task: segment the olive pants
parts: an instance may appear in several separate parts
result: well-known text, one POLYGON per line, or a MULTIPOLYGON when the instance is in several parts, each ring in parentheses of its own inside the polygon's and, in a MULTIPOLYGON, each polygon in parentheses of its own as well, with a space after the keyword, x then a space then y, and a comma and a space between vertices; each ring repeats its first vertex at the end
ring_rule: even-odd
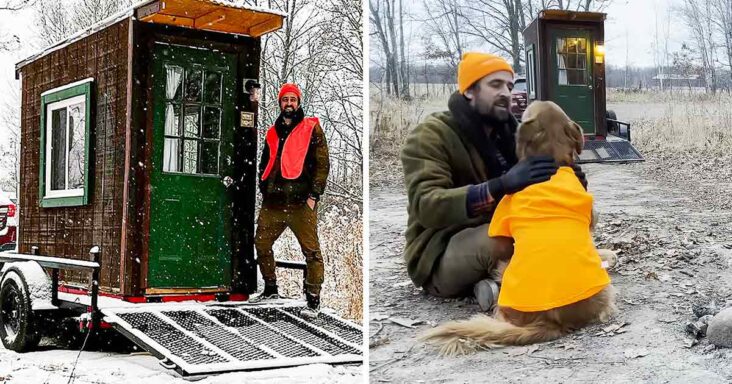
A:
POLYGON ((283 206, 274 206, 263 202, 257 222, 257 226, 255 238, 255 244, 260 270, 266 283, 276 283, 275 262, 272 247, 274 243, 288 227, 292 230, 298 241, 306 262, 306 273, 305 290, 312 295, 319 295, 324 278, 324 267, 317 232, 317 216, 316 211, 310 208, 306 203, 283 206))
POLYGON ((514 251, 512 243, 499 240, 488 236, 488 223, 476 227, 464 229, 451 237, 444 253, 432 273, 431 277, 424 285, 425 290, 433 296, 444 297, 457 297, 471 294, 474 284, 483 279, 490 278, 492 270, 496 268, 498 260, 508 260, 514 251))

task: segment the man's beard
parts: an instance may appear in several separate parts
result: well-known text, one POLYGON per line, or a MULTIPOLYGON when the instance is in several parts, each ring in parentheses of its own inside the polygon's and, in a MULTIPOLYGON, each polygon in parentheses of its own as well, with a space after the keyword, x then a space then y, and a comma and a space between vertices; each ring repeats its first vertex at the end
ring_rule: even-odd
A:
POLYGON ((491 122, 505 123, 509 120, 510 114, 510 101, 506 102, 503 100, 498 100, 486 110, 480 107, 476 108, 476 112, 482 117, 491 122))
POLYGON ((292 119, 297 116, 297 109, 293 109, 287 108, 283 110, 282 109, 281 114, 283 118, 292 119))

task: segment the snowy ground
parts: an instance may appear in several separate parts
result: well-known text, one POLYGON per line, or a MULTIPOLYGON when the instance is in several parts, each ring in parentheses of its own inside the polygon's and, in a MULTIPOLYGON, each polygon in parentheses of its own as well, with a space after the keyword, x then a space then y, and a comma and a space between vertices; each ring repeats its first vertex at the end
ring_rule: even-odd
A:
MULTIPOLYGON (((600 246, 621 250, 617 268, 610 274, 618 291, 619 313, 608 323, 587 328, 562 339, 529 347, 509 347, 484 351, 468 356, 449 358, 439 357, 434 348, 418 342, 415 337, 428 328, 448 320, 465 318, 477 312, 477 305, 464 301, 446 300, 429 297, 410 283, 402 256, 406 223, 406 198, 400 178, 383 178, 372 184, 370 211, 370 381, 380 382, 597 383, 732 383, 732 350, 715 348, 704 338, 696 341, 685 332, 685 324, 697 319, 692 310, 694 306, 714 304, 718 308, 732 306, 732 206, 729 199, 730 159, 710 159, 674 154, 665 158, 652 157, 643 163, 619 165, 584 165, 601 218, 595 238, 600 246)), ((648 108, 636 110, 615 105, 626 116, 635 112, 650 113, 648 108)))
MULTIPOLYGON (((363 383, 362 365, 347 365, 335 366, 320 364, 289 368, 250 372, 243 372, 185 378, 160 366, 156 358, 146 353, 83 352, 76 367, 73 383, 80 384, 134 384, 139 383, 152 384, 187 383, 192 381, 209 384, 254 383, 363 383)), ((0 384, 64 384, 68 382, 78 351, 59 349, 53 349, 23 354, 19 354, 0 348, 0 384)))

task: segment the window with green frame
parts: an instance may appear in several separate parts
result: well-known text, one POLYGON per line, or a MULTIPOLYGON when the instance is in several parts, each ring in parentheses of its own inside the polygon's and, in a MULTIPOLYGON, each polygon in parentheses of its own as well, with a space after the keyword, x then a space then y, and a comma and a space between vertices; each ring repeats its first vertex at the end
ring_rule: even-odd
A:
POLYGON ((41 207, 79 206, 87 204, 89 200, 90 172, 90 146, 91 100, 93 79, 90 78, 44 92, 41 96, 41 129, 39 193, 41 207))

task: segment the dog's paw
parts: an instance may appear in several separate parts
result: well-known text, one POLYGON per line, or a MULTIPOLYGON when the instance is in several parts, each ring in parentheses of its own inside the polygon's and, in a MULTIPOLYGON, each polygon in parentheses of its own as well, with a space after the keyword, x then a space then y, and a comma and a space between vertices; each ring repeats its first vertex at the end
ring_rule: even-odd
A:
POLYGON ((612 269, 616 265, 617 261, 617 251, 612 250, 608 249, 599 249, 597 250, 602 261, 602 266, 606 269, 612 269))

